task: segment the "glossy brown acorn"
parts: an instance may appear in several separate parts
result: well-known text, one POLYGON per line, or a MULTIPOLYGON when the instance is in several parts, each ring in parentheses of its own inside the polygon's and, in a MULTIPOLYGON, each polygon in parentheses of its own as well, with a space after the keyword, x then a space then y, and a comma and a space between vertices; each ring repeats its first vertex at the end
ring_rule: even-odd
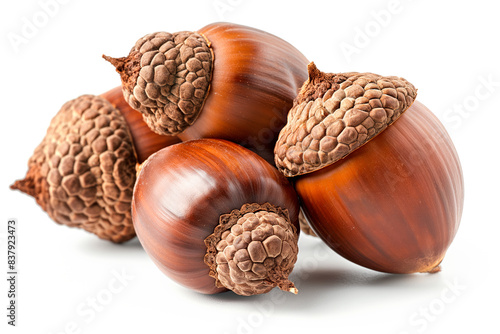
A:
POLYGON ((195 32, 161 33, 150 34, 140 39, 127 57, 117 59, 106 57, 117 69, 122 78, 124 93, 128 102, 136 109, 142 112, 146 120, 153 130, 163 135, 176 134, 184 141, 202 138, 219 138, 236 142, 256 152, 272 164, 274 145, 280 130, 286 122, 286 115, 301 85, 307 78, 307 59, 294 47, 276 36, 254 28, 228 23, 213 23, 195 32))
POLYGON ((132 217, 139 240, 156 265, 168 276, 177 282, 198 292, 209 294, 221 292, 229 288, 239 294, 248 295, 267 292, 275 286, 294 292, 293 284, 287 278, 296 260, 299 206, 297 196, 291 185, 277 170, 256 154, 229 141, 212 139, 201 139, 170 146, 152 155, 142 166, 135 186, 132 207, 132 217), (281 227, 272 226, 265 222, 262 226, 268 232, 256 231, 249 223, 236 227, 232 225, 221 225, 241 209, 258 215, 270 211, 275 218, 263 218, 273 221, 280 215, 281 227), (263 245, 267 252, 267 259, 253 257, 252 249, 263 245), (217 250, 235 259, 232 264, 225 257, 221 263, 217 250), (227 271, 236 265, 240 268, 228 275, 227 271), (230 226, 231 236, 223 233, 230 226), (227 240, 222 247, 220 238, 227 240), (234 243, 234 249, 225 246, 234 243), (248 262, 248 252, 253 262, 248 262), (235 276, 237 281, 231 281, 235 276))
MULTIPOLYGON (((374 270, 391 273, 436 272, 458 229, 463 207, 464 192, 462 170, 454 145, 442 124, 422 103, 415 101, 416 91, 413 86, 401 78, 354 73, 332 75, 328 79, 314 69, 310 68, 313 77, 305 85, 304 91, 317 92, 317 88, 307 84, 325 81, 333 84, 320 94, 314 95, 316 105, 310 106, 310 110, 317 110, 315 122, 299 117, 300 112, 293 111, 277 145, 277 165, 284 173, 298 175, 293 180, 306 217, 318 236, 340 255, 353 262, 374 270), (286 144, 286 138, 300 138, 303 144, 286 144), (295 135, 303 125, 310 130, 310 135, 295 135), (316 145, 318 151, 309 150, 316 145)), ((297 109, 304 100, 299 99, 296 105, 297 109)))

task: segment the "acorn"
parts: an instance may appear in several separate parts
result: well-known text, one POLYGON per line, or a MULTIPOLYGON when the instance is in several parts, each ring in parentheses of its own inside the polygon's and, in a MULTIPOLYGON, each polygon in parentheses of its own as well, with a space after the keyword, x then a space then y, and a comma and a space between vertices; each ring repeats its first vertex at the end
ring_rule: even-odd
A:
POLYGON ((120 88, 106 92, 103 96, 83 95, 64 104, 61 109, 52 120, 44 138, 35 150, 28 162, 28 171, 24 179, 16 181, 11 187, 34 197, 43 210, 57 223, 73 227, 81 228, 96 235, 100 238, 117 243, 127 241, 135 236, 130 211, 133 187, 136 179, 136 165, 152 153, 161 148, 179 141, 176 137, 160 136, 150 131, 137 112, 124 103, 120 88))
POLYGON ((277 166, 282 173, 292 179, 306 217, 316 234, 336 252, 352 262, 374 270, 391 273, 436 272, 440 270, 440 264, 458 229, 463 208, 464 195, 462 170, 456 150, 444 127, 428 108, 416 100, 416 88, 403 78, 382 76, 370 73, 347 73, 331 74, 320 72, 312 62, 309 66, 309 76, 289 113, 287 125, 282 129, 275 149, 277 166))
POLYGON ((297 289, 288 278, 296 262, 298 250, 297 244, 299 231, 298 218, 299 206, 296 193, 285 177, 258 155, 232 142, 215 139, 200 139, 169 146, 152 155, 144 162, 138 175, 132 202, 132 218, 140 242, 155 264, 169 277, 178 283, 201 293, 210 294, 231 290, 237 294, 245 296, 266 293, 276 286, 283 290, 296 293, 297 289))
POLYGON ((307 59, 294 47, 278 37, 257 29, 230 23, 213 23, 195 32, 185 31, 175 33, 159 32, 147 35, 137 41, 127 57, 119 58, 102 56, 114 65, 121 78, 125 98, 132 107, 142 113, 146 122, 154 132, 164 135, 178 135, 182 141, 203 138, 218 138, 233 141, 254 151, 273 164, 273 149, 279 132, 286 122, 286 115, 301 85, 307 78, 307 59))

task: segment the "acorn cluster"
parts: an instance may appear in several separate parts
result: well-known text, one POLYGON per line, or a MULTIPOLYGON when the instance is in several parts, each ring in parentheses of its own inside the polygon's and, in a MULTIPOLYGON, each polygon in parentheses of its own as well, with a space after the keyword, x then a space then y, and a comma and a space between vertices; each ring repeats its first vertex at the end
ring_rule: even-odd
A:
POLYGON ((34 197, 43 210, 57 223, 81 228, 102 238, 119 244, 136 236, 159 269, 176 282, 201 293, 212 294, 229 290, 244 296, 266 293, 275 287, 294 293, 299 292, 289 278, 297 261, 299 230, 320 239, 336 252, 351 261, 371 269, 391 273, 437 272, 458 228, 463 208, 463 178, 460 163, 452 142, 439 120, 417 99, 417 89, 404 78, 367 73, 322 73, 288 42, 261 30, 230 23, 213 23, 197 31, 157 32, 141 37, 124 58, 105 57, 120 75, 122 85, 101 95, 83 95, 64 104, 52 120, 45 136, 28 161, 28 171, 24 179, 16 181, 11 187, 34 197))

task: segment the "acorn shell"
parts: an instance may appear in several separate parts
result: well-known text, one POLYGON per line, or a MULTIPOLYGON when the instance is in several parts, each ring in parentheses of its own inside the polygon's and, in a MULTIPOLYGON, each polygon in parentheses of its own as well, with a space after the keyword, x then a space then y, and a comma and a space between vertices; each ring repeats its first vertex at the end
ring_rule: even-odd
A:
POLYGON ((45 137, 34 152, 28 163, 29 169, 24 180, 17 180, 10 188, 20 190, 34 197, 38 203, 55 222, 72 227, 78 227, 95 234, 100 238, 116 242, 123 242, 135 236, 130 213, 133 186, 135 181, 135 167, 137 162, 130 133, 126 121, 119 111, 103 98, 91 95, 84 95, 66 103, 52 120, 45 137))
POLYGON ((286 122, 286 116, 302 84, 307 78, 307 59, 294 47, 278 37, 257 29, 230 23, 213 23, 195 32, 184 31, 172 33, 160 32, 149 34, 139 39, 126 57, 119 58, 103 57, 114 65, 121 77, 125 100, 135 109, 141 112, 152 130, 163 135, 178 135, 182 141, 204 138, 216 138, 229 140, 251 149, 274 165, 273 149, 280 130, 286 122))
POLYGON ((180 284, 202 293, 211 294, 226 290, 215 285, 215 279, 209 276, 210 268, 204 261, 207 250, 204 240, 213 233, 221 215, 230 213, 248 203, 262 204, 267 202, 288 211, 291 221, 298 230, 298 200, 293 188, 279 172, 256 154, 238 145, 224 140, 203 139, 178 144, 162 149, 145 161, 139 173, 134 192, 132 207, 132 215, 136 231, 141 244, 158 267, 168 276, 180 284))
POLYGON ((300 88, 307 77, 307 67, 308 61, 301 52, 283 39, 258 29, 230 23, 213 23, 197 31, 208 39, 215 55, 209 94, 197 120, 178 136, 184 141, 201 138, 218 138, 232 141, 252 150, 274 165, 274 145, 278 137, 279 132, 286 122, 286 117, 300 88))
POLYGON ((458 156, 453 144, 443 125, 424 105, 416 101, 396 122, 363 146, 351 153, 344 159, 313 172, 294 178, 294 183, 305 213, 315 232, 336 252, 352 262, 374 270, 391 273, 435 272, 439 270, 439 266, 458 229, 463 207, 464 193, 462 172, 458 156))

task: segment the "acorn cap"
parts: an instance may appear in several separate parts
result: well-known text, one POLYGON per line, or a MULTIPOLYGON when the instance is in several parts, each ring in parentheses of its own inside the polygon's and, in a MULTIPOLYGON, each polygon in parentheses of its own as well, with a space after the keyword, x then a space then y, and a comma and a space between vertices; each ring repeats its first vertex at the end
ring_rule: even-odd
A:
POLYGON ((130 213, 132 194, 135 178, 135 166, 137 162, 130 134, 125 120, 119 111, 103 98, 91 95, 84 95, 66 103, 52 120, 45 136, 28 162, 29 169, 24 179, 16 181, 11 187, 31 195, 55 222, 72 227, 78 227, 95 234, 101 238, 115 242, 123 242, 135 236, 130 213))
POLYGON ((403 78, 392 76, 386 77, 371 73, 359 73, 355 72, 335 74, 321 73, 312 62, 308 65, 309 79, 305 82, 288 115, 286 125, 281 131, 275 147, 275 163, 279 170, 287 177, 292 177, 316 171, 345 157, 380 133, 390 125, 406 111, 416 98, 417 91, 414 86, 403 78))
POLYGON ((184 31, 175 33, 160 32, 149 34, 138 40, 127 57, 119 58, 102 56, 114 65, 122 80, 122 85, 125 99, 133 108, 141 112, 146 122, 152 130, 159 134, 166 135, 173 135, 181 132, 195 121, 201 110, 208 93, 212 73, 213 61, 213 53, 209 43, 200 33, 184 31))
POLYGON ((211 235, 204 240, 208 250, 204 261, 210 268, 210 276, 215 278, 217 287, 225 287, 240 295, 250 296, 269 292, 273 288, 277 286, 283 290, 297 294, 297 290, 292 282, 288 280, 288 276, 292 270, 297 259, 298 248, 297 244, 298 236, 294 227, 290 222, 287 211, 267 203, 261 204, 244 204, 240 210, 234 210, 229 214, 221 215, 219 224, 211 235))
POLYGON ((304 233, 311 236, 317 237, 316 233, 314 231, 308 222, 304 215, 303 211, 301 210, 298 217, 300 229, 301 233, 304 233))

